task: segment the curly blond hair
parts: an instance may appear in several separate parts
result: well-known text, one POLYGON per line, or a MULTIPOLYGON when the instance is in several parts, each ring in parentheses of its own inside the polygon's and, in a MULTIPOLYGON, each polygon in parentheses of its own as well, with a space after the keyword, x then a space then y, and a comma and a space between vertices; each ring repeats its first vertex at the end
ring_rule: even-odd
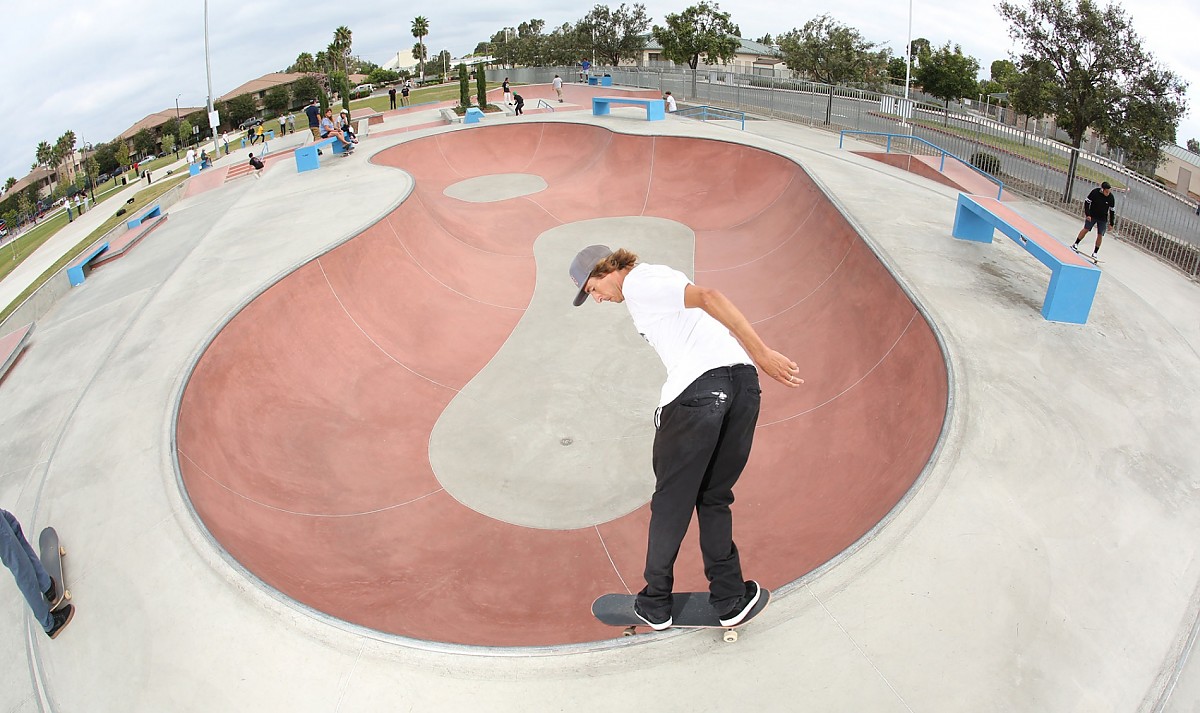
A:
POLYGON ((620 248, 604 259, 598 262, 589 275, 589 279, 592 277, 603 277, 614 272, 633 267, 638 262, 638 256, 630 251, 620 248))

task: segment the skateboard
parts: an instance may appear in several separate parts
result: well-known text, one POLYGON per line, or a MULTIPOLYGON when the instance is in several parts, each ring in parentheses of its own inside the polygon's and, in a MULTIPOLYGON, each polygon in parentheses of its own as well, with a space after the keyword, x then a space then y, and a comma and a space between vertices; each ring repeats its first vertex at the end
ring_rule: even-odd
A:
POLYGON ((65 602, 71 600, 71 595, 66 586, 63 567, 63 558, 66 554, 66 550, 61 546, 57 532, 53 527, 46 527, 40 532, 39 543, 40 558, 43 566, 54 581, 57 595, 55 600, 51 604, 52 611, 62 608, 65 602))
POLYGON ((1084 252, 1080 251, 1072 244, 1071 248, 1074 252, 1095 265, 1099 266, 1099 264, 1103 261, 1098 258, 1095 258, 1089 255, 1084 252))
MULTIPOLYGON (((768 589, 762 588, 759 600, 743 620, 736 625, 726 626, 719 623, 719 613, 708 604, 708 592, 678 592, 673 595, 672 628, 689 629, 724 629, 723 640, 730 643, 736 642, 738 637, 737 629, 753 619, 766 608, 770 598, 768 589)), ((639 627, 651 628, 635 615, 633 608, 636 596, 623 594, 604 594, 592 603, 592 613, 600 622, 612 626, 624 627, 623 636, 633 636, 639 627)))

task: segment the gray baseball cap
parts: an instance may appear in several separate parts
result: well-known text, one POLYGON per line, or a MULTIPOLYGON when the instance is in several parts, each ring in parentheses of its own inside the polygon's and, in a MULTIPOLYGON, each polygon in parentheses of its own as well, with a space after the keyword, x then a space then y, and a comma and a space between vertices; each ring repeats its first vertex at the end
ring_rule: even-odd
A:
POLYGON ((598 263, 614 253, 609 247, 602 245, 592 245, 583 249, 575 256, 570 268, 570 274, 574 284, 580 289, 573 302, 576 307, 581 305, 587 298, 587 294, 584 290, 587 281, 598 263))

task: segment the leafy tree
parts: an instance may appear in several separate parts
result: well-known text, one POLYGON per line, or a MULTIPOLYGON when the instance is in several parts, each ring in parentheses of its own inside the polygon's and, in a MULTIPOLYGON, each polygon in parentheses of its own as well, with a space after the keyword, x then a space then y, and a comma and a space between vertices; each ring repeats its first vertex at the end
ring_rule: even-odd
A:
POLYGON ((298 103, 307 105, 310 100, 314 98, 320 98, 323 92, 319 83, 313 77, 305 76, 292 83, 292 95, 298 103))
POLYGON ((154 136, 148 129, 144 128, 137 132, 133 138, 134 148, 139 158, 148 154, 154 153, 156 144, 154 136))
POLYGON ((424 81, 425 73, 424 62, 427 56, 423 42, 423 38, 429 34, 429 20, 423 16, 418 16, 412 20, 411 28, 411 32, 414 37, 418 39, 419 50, 415 50, 413 55, 420 63, 420 69, 422 82, 424 81))
POLYGON ((330 64, 330 56, 324 51, 318 51, 315 56, 314 60, 315 70, 322 73, 328 73, 334 69, 330 64))
POLYGON ((550 66, 575 65, 580 59, 581 48, 590 42, 590 32, 586 38, 582 36, 580 26, 565 23, 550 32, 544 39, 542 53, 543 60, 550 66))
POLYGON ((5 183, 4 190, 7 191, 11 189, 13 185, 17 184, 17 179, 10 176, 5 183))
POLYGON ((732 60, 740 46, 740 30, 732 21, 729 13, 720 12, 718 4, 703 0, 697 5, 688 7, 681 13, 668 15, 664 18, 665 26, 653 25, 652 32, 655 40, 662 46, 664 58, 680 64, 686 63, 693 71, 691 93, 696 94, 696 69, 701 55, 705 56, 706 63, 727 63, 732 60))
POLYGON ((910 59, 914 67, 919 66, 928 59, 932 52, 932 47, 931 42, 927 39, 923 37, 911 40, 909 47, 910 59))
POLYGON ((1161 145, 1174 140, 1177 125, 1186 109, 1186 82, 1162 66, 1144 46, 1122 7, 1113 3, 1102 9, 1090 0, 1028 0, 1021 2, 1003 0, 997 8, 1010 25, 1009 34, 1022 50, 1017 59, 1023 72, 1036 71, 1038 77, 1045 80, 1046 107, 1078 148, 1089 128, 1095 129, 1110 147, 1124 149, 1131 158, 1156 158, 1161 145))
POLYGON ((28 196, 28 191, 24 190, 19 193, 17 208, 22 220, 27 217, 32 218, 34 224, 36 224, 36 215, 33 208, 35 202, 28 196))
POLYGON ((118 164, 116 157, 116 144, 120 141, 104 143, 97 146, 93 158, 98 162, 99 171, 110 174, 117 170, 118 164))
POLYGON ((420 64, 421 69, 420 70, 422 81, 424 81, 425 73, 424 63, 427 58, 427 51, 423 44, 419 42, 412 47, 412 55, 420 64))
POLYGON ((768 33, 761 37, 755 40, 755 42, 766 45, 774 45, 775 41, 773 40, 772 35, 768 33))
POLYGON ((172 133, 164 132, 161 139, 161 144, 163 152, 170 153, 175 151, 176 141, 176 136, 172 133))
POLYGON ((635 3, 631 8, 622 3, 615 11, 604 5, 597 5, 579 22, 594 38, 593 48, 597 56, 605 63, 615 66, 623 59, 635 60, 640 58, 646 45, 645 31, 650 27, 650 19, 643 4, 635 3))
POLYGON ((75 134, 72 130, 66 130, 59 138, 56 143, 56 149, 60 157, 60 161, 72 156, 74 152, 77 140, 75 134))
POLYGON ((477 100, 481 108, 485 108, 488 106, 487 93, 487 85, 486 74, 482 65, 476 68, 477 92, 477 100))
POLYGON ((289 89, 287 85, 279 85, 268 90, 264 98, 264 108, 273 116, 284 113, 291 107, 292 99, 289 89))
POLYGON ((388 84, 397 82, 400 78, 400 74, 393 70, 385 69, 380 67, 376 67, 367 74, 367 81, 373 84, 388 84))
POLYGON ((316 72, 316 64, 313 55, 307 52, 301 52, 297 57, 296 61, 288 68, 287 72, 300 73, 316 72))
POLYGON ((226 103, 228 117, 233 126, 237 126, 247 119, 257 116, 258 111, 256 103, 253 97, 248 94, 243 94, 233 98, 226 103))
POLYGON ((888 59, 886 70, 893 83, 903 84, 909 71, 908 66, 904 57, 892 57, 888 59))
POLYGON ((116 150, 115 157, 121 171, 125 171, 130 164, 131 164, 129 148, 126 142, 118 140, 116 150))
MULTIPOLYGON (((1193 153, 1200 154, 1200 143, 1195 138, 1191 138, 1187 140, 1187 150, 1193 153)), ((10 184, 6 185, 6 189, 12 185, 10 184)), ((10 178, 9 180, 15 182, 15 180, 10 178)))
POLYGON ((795 29, 781 36, 778 41, 786 65, 791 69, 808 75, 823 83, 834 85, 861 82, 886 71, 888 51, 876 49, 879 44, 865 40, 858 31, 845 25, 840 24, 827 14, 822 14, 809 21, 799 30, 795 29))
POLYGON ((89 185, 94 188, 98 177, 101 171, 101 167, 94 154, 84 161, 84 169, 89 181, 89 185))
POLYGON ((917 71, 916 76, 924 91, 945 101, 948 110, 949 101, 974 95, 978 85, 976 79, 979 69, 979 62, 973 57, 964 55, 959 45, 952 46, 948 42, 933 52, 917 71))
MULTIPOLYGON (((185 118, 179 122, 178 129, 178 135, 180 146, 186 146, 190 145, 192 137, 192 123, 186 118, 185 118)), ((120 163, 119 155, 117 161, 120 163)))

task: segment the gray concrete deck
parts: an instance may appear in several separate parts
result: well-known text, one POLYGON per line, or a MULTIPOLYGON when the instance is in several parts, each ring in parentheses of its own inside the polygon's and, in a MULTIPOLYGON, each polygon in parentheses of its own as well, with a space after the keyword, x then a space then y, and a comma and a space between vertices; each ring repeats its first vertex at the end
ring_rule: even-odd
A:
MULTIPOLYGON (((1087 326, 1048 323, 1038 314, 1049 273, 1007 239, 986 246, 951 239, 954 190, 837 148, 837 136, 778 122, 749 122, 745 133, 677 118, 651 123, 619 108, 608 118, 570 112, 496 121, 593 121, 618 131, 711 137, 758 146, 795 158, 823 185, 928 314, 944 342, 952 375, 949 423, 941 447, 917 486, 883 526, 835 562, 783 591, 733 646, 709 632, 639 637, 622 646, 593 651, 495 650, 426 646, 346 624, 289 601, 248 575, 207 537, 182 494, 173 457, 173 417, 186 375, 210 337, 238 308, 301 263, 350 238, 394 207, 408 193, 405 175, 367 161, 376 150, 444 129, 427 129, 369 140, 350 158, 323 161, 321 170, 298 175, 285 161, 256 181, 245 178, 175 204, 169 220, 125 258, 99 269, 42 319, 25 355, 0 385, 0 498, 31 533, 53 523, 68 547, 68 582, 80 610, 69 628, 54 642, 40 633, 8 577, 1 577, 0 646, 0 711, 73 711, 614 710, 653 696, 662 710, 963 711, 1196 711, 1200 706, 1200 668, 1185 658, 1200 610, 1200 459, 1194 431, 1200 419, 1200 288, 1155 259, 1115 240, 1105 242, 1102 283, 1087 326)), ((1077 221, 1039 205, 1018 201, 1013 207, 1064 240, 1078 231, 1077 221)))

